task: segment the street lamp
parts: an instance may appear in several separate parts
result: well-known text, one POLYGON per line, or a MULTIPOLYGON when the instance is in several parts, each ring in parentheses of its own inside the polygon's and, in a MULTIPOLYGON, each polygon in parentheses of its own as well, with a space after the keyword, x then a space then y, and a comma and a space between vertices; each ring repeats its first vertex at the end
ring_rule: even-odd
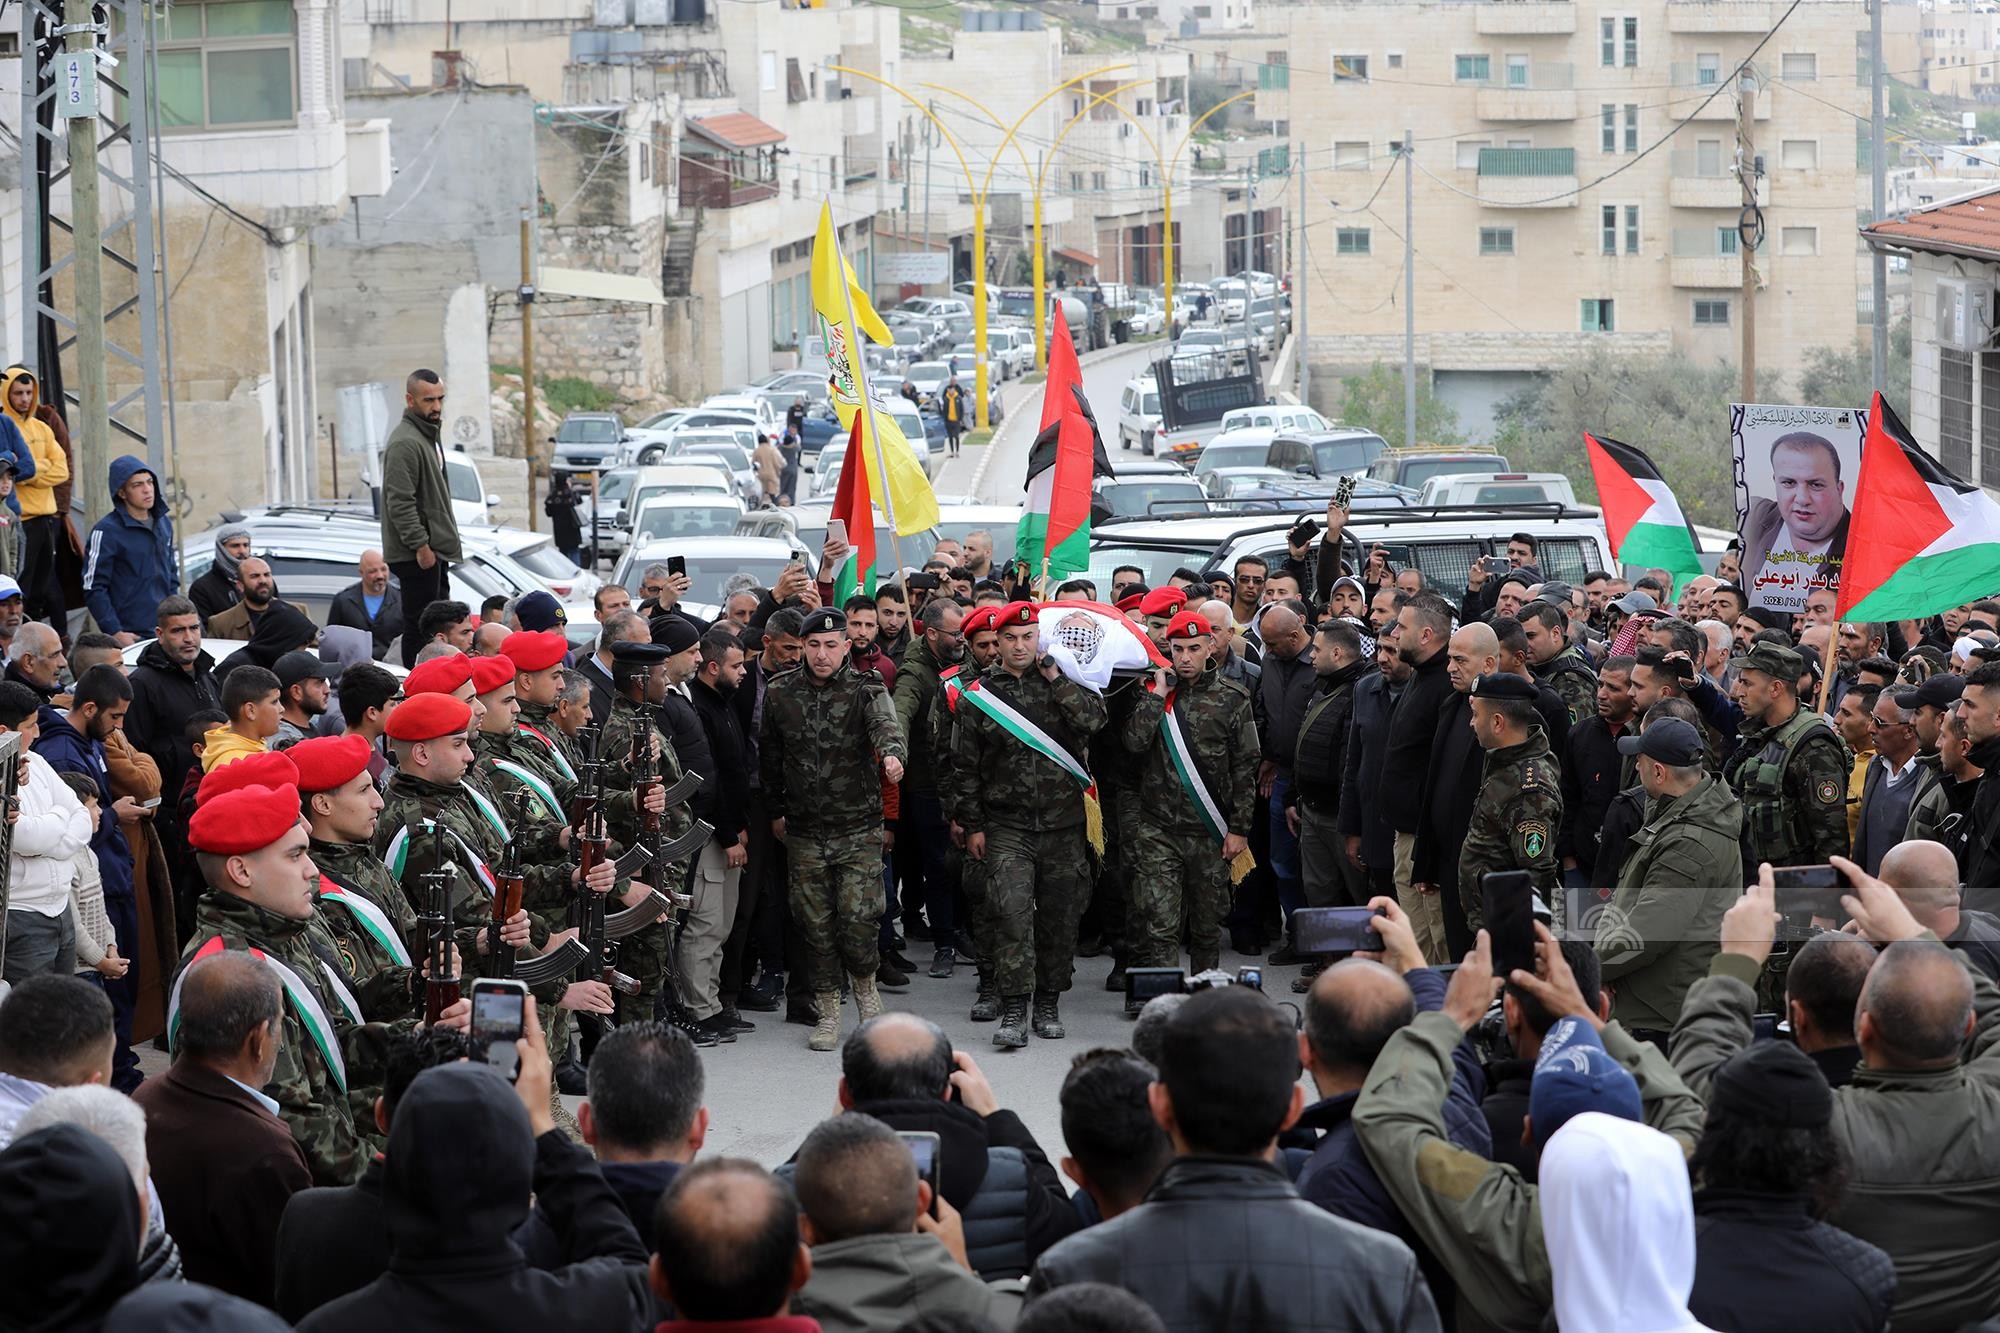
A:
MULTIPOLYGON (((976 426, 983 431, 989 427, 987 360, 987 301, 985 263, 986 195, 999 159, 1029 116, 1050 99, 1079 82, 1113 70, 1129 68, 1129 61, 1090 70, 1063 81, 1036 99, 1008 129, 993 153, 984 180, 976 180, 955 137, 922 100, 906 89, 873 73, 839 65, 828 67, 835 72, 858 76, 896 93, 920 111, 939 131, 958 159, 966 176, 974 213, 974 246, 975 396, 976 426)), ((998 118, 964 93, 956 93, 988 116, 998 126, 998 118)))
POLYGON ((1045 315, 1045 248, 1043 240, 1043 215, 1042 202, 1046 171, 1055 158, 1063 140, 1071 129, 1099 105, 1108 103, 1116 108, 1115 97, 1154 80, 1137 80, 1095 95, 1068 120, 1052 141, 1035 176, 1033 200, 1033 281, 1036 318, 1034 331, 1037 369, 1046 370, 1047 319, 1045 315))

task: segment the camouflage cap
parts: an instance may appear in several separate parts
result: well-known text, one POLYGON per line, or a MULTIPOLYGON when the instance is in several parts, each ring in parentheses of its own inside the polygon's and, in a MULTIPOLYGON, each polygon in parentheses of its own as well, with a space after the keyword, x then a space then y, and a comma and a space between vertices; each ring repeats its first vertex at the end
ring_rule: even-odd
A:
POLYGON ((1740 661, 1740 669, 1761 671, 1789 682, 1795 682, 1805 669, 1804 659, 1793 649, 1769 643, 1756 643, 1740 661))

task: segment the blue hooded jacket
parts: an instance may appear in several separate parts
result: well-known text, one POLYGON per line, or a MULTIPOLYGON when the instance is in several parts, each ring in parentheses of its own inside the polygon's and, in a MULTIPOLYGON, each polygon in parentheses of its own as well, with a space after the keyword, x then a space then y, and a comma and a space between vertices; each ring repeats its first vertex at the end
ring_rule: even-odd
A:
POLYGON ((114 497, 136 473, 146 473, 155 477, 155 495, 150 524, 138 522, 114 499, 114 508, 91 529, 82 577, 89 611, 103 633, 129 632, 142 637, 153 633, 158 605, 179 588, 177 556, 172 522, 157 476, 142 460, 128 454, 114 458, 109 467, 110 494, 114 497))
POLYGON ((134 893, 134 856, 115 810, 103 743, 89 739, 71 724, 64 713, 46 704, 39 709, 40 735, 31 748, 59 772, 74 772, 89 778, 98 787, 99 825, 90 845, 97 855, 103 889, 107 899, 132 900, 134 893))
MULTIPOLYGON (((14 465, 16 481, 33 478, 36 473, 36 464, 32 452, 18 428, 4 412, 0 412, 0 457, 14 465)), ((5 503, 17 516, 20 511, 18 498, 10 492, 5 503)))

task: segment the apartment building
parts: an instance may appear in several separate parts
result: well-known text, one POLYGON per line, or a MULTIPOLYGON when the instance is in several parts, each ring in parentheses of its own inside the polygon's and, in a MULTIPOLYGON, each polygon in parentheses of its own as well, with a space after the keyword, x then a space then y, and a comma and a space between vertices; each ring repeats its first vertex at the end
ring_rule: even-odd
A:
MULTIPOLYGON (((1403 139, 1413 138, 1417 359, 1474 434, 1490 423, 1491 406, 1530 376, 1595 347, 1650 354, 1674 347, 1703 358, 1736 359, 1742 329, 1736 69, 1787 11, 1777 0, 1634 0, 1599 7, 1549 0, 1495 3, 1338 3, 1292 10, 1287 87, 1259 89, 1257 119, 1288 122, 1305 152, 1311 349, 1316 383, 1333 387, 1341 371, 1403 356, 1403 139)), ((1791 373, 1811 345, 1849 345, 1857 335, 1856 135, 1867 92, 1855 84, 1856 32, 1867 25, 1863 6, 1843 0, 1806 0, 1767 40, 1746 72, 1755 84, 1754 115, 1743 123, 1765 172, 1758 189, 1764 237, 1754 256, 1758 366, 1791 373)))
MULTIPOLYGON (((1928 92, 1969 100, 1992 101, 2000 98, 2000 85, 1996 85, 1996 69, 2000 69, 2000 10, 1983 0, 1976 4, 1939 5, 1919 11, 1918 47, 1919 67, 1915 74, 1901 73, 1900 77, 1921 84, 1928 92)), ((1885 67, 1894 72, 1898 68, 1885 59, 1885 67)))

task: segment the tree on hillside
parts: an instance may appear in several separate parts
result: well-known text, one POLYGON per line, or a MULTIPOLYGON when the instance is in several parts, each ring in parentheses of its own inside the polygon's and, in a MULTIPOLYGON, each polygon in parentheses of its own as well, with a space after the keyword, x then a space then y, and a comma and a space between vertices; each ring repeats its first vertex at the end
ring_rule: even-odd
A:
MULTIPOLYGON (((1337 414, 1342 423, 1375 431, 1391 447, 1405 447, 1405 400, 1401 369, 1378 363, 1363 374, 1342 378, 1343 397, 1337 414)), ((1417 387, 1416 424, 1417 444, 1463 444, 1457 411, 1437 397, 1427 376, 1420 376, 1417 387)))
MULTIPOLYGON (((1806 350, 1797 401, 1807 405, 1866 408, 1872 397, 1872 368, 1870 351, 1859 341, 1844 349, 1822 346, 1806 350)), ((1896 411, 1907 416, 1910 390, 1911 336, 1907 317, 1891 326, 1887 362, 1888 381, 1882 388, 1896 411)))

